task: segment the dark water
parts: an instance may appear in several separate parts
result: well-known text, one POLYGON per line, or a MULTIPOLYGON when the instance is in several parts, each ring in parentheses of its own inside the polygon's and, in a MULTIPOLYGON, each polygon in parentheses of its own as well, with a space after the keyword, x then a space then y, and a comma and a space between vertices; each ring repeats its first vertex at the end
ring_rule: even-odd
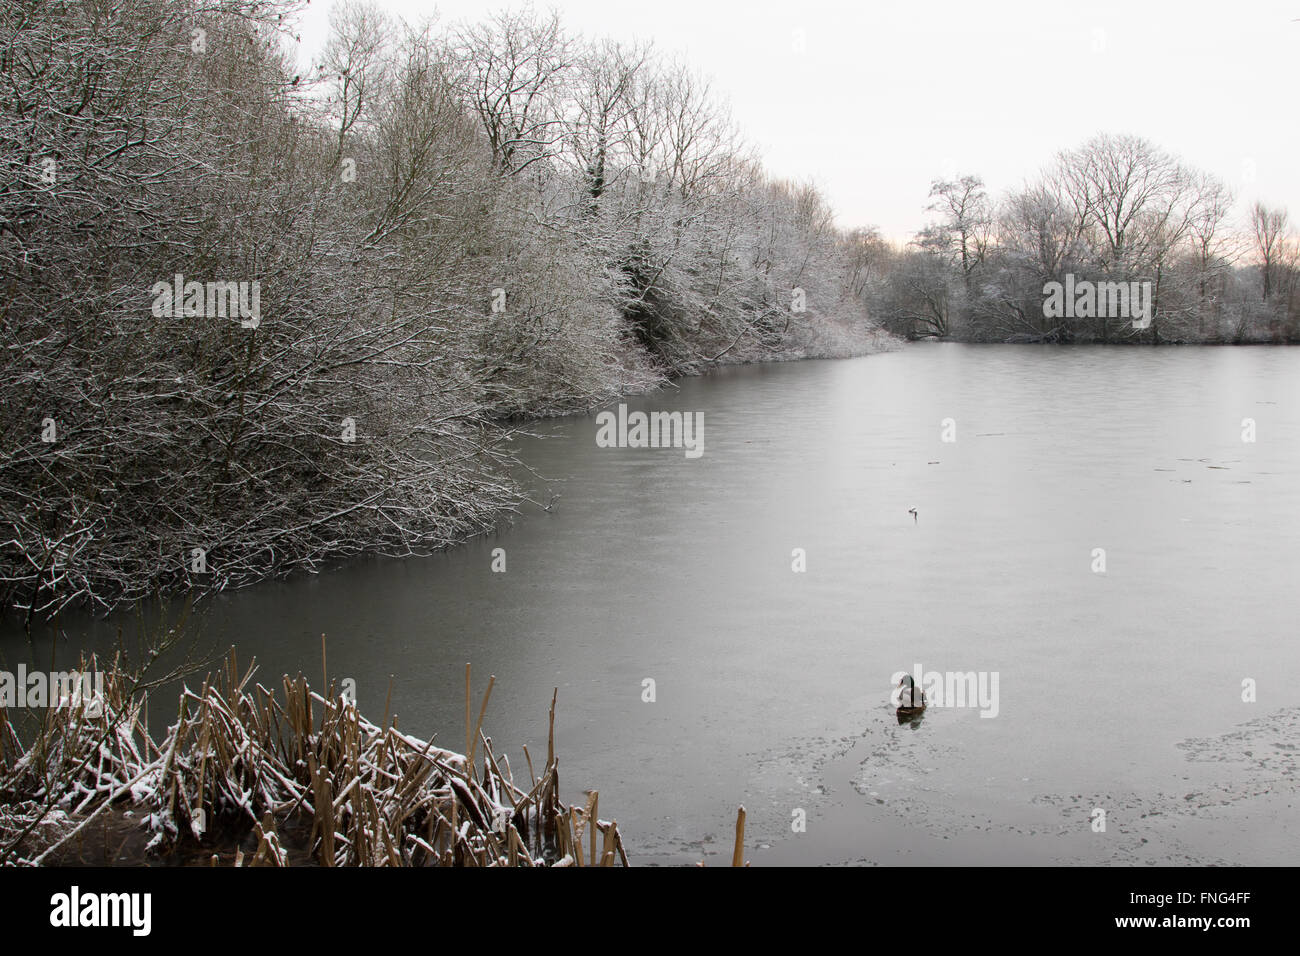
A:
MULTIPOLYGON (((356 679, 361 709, 378 721, 389 689, 404 730, 463 748, 463 663, 473 661, 476 693, 496 675, 486 729, 526 777, 521 744, 544 756, 550 691, 558 686, 557 748, 568 798, 597 787, 602 815, 619 821, 635 863, 726 862, 737 805, 748 808, 750 860, 763 863, 1295 862, 1300 658, 1295 625, 1300 618, 1300 349, 1090 348, 923 345, 863 359, 729 369, 628 403, 634 409, 703 412, 705 455, 692 461, 679 450, 597 448, 594 414, 543 423, 518 451, 561 498, 549 513, 528 506, 507 530, 428 560, 356 562, 333 572, 248 589, 211 600, 205 641, 258 657, 264 680, 287 670, 320 674, 320 634, 328 635, 330 675, 356 679), (920 724, 899 726, 889 703, 890 675, 919 663, 927 670, 998 673, 998 716, 984 719, 977 708, 931 707, 920 724), (792 572, 792 548, 806 549, 807 572, 792 572), (506 549, 506 573, 492 573, 492 549, 506 549), (1258 702, 1242 702, 1242 680, 1257 681, 1258 702), (1258 440, 1242 442, 1242 419, 1255 419, 1258 440), (1094 808, 1107 810, 1105 833, 1090 828, 1094 808), (1105 548, 1106 573, 1093 573, 1093 549, 1105 548), (955 420, 956 442, 941 441, 943 419, 955 420), (655 702, 642 701, 644 679, 655 680, 655 702), (806 813, 806 832, 791 832, 797 809, 806 813)), ((6 659, 49 656, 9 636, 6 659)))

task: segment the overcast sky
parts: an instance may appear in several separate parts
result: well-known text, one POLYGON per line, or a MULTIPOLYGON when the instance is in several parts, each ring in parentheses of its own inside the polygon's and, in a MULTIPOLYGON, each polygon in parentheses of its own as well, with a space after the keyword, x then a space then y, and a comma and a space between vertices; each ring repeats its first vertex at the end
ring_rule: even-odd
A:
MULTIPOLYGON (((1034 174, 1056 152, 1101 131, 1139 134, 1226 181, 1237 194, 1238 219, 1256 198, 1287 207, 1300 219, 1300 131, 1296 104, 1300 78, 1300 0, 1060 3, 839 0, 654 0, 562 0, 536 8, 557 8, 570 32, 621 39, 647 39, 712 75, 745 135, 776 175, 815 181, 827 192, 842 226, 876 225, 889 237, 906 240, 924 222, 929 183, 934 177, 978 173, 996 196, 1034 174)), ((437 12, 444 23, 476 18, 508 4, 465 0, 377 0, 380 7, 412 20, 437 12)), ((303 55, 314 55, 323 41, 332 0, 313 0, 301 27, 303 55)))

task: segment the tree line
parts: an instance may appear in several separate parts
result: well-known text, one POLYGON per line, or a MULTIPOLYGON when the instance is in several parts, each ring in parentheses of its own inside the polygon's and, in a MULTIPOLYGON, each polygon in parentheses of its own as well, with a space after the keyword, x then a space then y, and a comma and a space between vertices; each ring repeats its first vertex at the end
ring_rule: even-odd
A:
POLYGON ((102 610, 163 588, 226 588, 359 553, 421 554, 487 530, 520 501, 506 441, 515 418, 576 410, 721 363, 853 354, 871 349, 882 333, 867 316, 860 240, 837 229, 818 190, 767 175, 703 75, 649 47, 571 36, 556 17, 520 7, 465 24, 401 23, 360 2, 339 5, 319 61, 300 69, 290 53, 299 0, 6 0, 0 20, 0 598, 32 615, 82 603, 102 610))
POLYGON ((872 230, 859 233, 858 241, 869 264, 866 297, 876 317, 888 329, 909 338, 937 337, 971 341, 1026 341, 1256 343, 1300 343, 1300 244, 1290 230, 1287 212, 1254 201, 1245 224, 1233 223, 1234 194, 1220 179, 1189 166, 1155 144, 1136 136, 1099 134, 1078 147, 1061 151, 1035 179, 995 201, 978 175, 933 181, 928 209, 935 217, 905 248, 893 247, 872 230), (1045 307, 1047 285, 1067 278, 1087 283, 1146 283, 1152 295, 1149 321, 1132 323, 1098 308, 1099 314, 1062 316, 1045 307))

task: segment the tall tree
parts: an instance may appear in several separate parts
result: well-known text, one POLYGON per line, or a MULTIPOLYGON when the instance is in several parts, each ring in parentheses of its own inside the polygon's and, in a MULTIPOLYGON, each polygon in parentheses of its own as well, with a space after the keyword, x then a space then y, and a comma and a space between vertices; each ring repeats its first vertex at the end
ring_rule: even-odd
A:
POLYGON ((993 222, 991 206, 981 177, 968 175, 952 181, 934 180, 929 194, 932 201, 928 209, 943 216, 938 224, 922 234, 920 242, 923 246, 941 248, 950 255, 959 269, 966 291, 970 292, 972 275, 984 261, 988 249, 993 222))
POLYGON ((1284 239, 1288 223, 1288 212, 1283 209, 1270 209, 1261 202, 1256 200, 1251 209, 1250 218, 1251 230, 1262 275, 1262 300, 1267 303, 1272 293, 1278 270, 1278 260, 1283 247, 1284 239))

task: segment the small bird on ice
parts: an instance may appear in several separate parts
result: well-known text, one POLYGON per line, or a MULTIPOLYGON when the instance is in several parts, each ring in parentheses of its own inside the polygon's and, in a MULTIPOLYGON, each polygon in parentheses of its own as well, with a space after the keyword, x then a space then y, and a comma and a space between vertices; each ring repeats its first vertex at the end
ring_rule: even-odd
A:
POLYGON ((919 518, 918 512, 916 508, 912 508, 907 512, 914 517, 914 523, 918 523, 917 522, 919 518))

